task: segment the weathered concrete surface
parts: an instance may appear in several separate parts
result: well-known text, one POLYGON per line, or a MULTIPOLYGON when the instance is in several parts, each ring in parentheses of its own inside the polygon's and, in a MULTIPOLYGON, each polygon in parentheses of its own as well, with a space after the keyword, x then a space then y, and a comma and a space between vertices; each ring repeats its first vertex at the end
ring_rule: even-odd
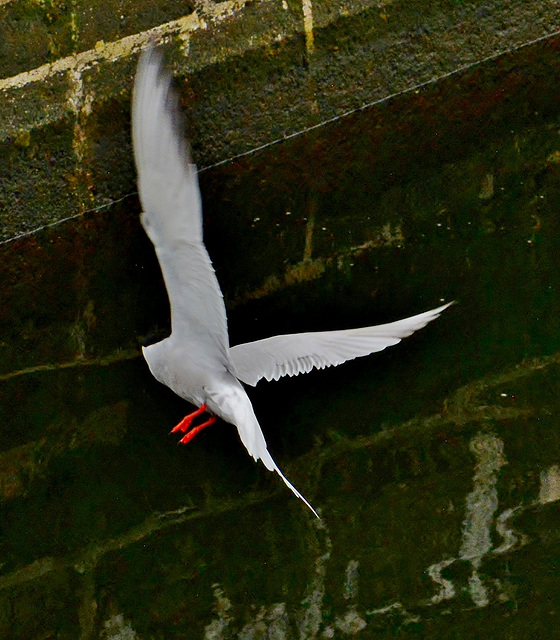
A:
POLYGON ((129 95, 138 51, 154 36, 170 42, 169 50, 191 118, 190 132, 196 160, 200 166, 213 164, 421 84, 556 31, 560 22, 560 6, 549 1, 456 2, 338 0, 318 3, 272 0, 185 3, 121 2, 72 3, 71 7, 55 2, 36 3, 29 0, 13 1, 0 5, 0 155, 0 237, 5 239, 109 203, 136 190, 129 143, 129 95))
MULTIPOLYGON (((0 636, 15 640, 70 639, 297 638, 427 636, 459 639, 548 637, 558 611, 558 502, 560 498, 559 379, 560 104, 555 85, 558 40, 552 39, 201 174, 208 246, 226 295, 233 343, 281 332, 374 324, 435 306, 442 297, 459 300, 441 319, 394 349, 340 368, 252 389, 251 396, 276 461, 324 517, 317 524, 278 479, 248 459, 233 429, 222 423, 186 448, 177 447, 167 431, 184 415, 186 404, 152 380, 137 347, 146 333, 164 334, 169 320, 165 294, 153 252, 140 227, 136 198, 1 246, 0 261, 0 636)), ((116 103, 96 117, 115 124, 115 141, 127 112, 116 103)))
POLYGON ((199 163, 213 163, 382 96, 555 28, 557 7, 551 3, 302 4, 225 2, 187 5, 124 12, 93 20, 87 7, 8 2, 1 5, 5 69, 2 87, 3 139, 0 185, 5 239, 68 215, 77 218, 0 246, 0 639, 116 639, 381 638, 548 638, 558 615, 560 584, 558 573, 560 316, 560 136, 557 38, 527 47, 201 174, 207 243, 228 303, 232 343, 282 332, 374 324, 435 306, 442 296, 459 302, 436 323, 394 349, 346 367, 250 390, 276 461, 324 517, 316 524, 279 480, 249 460, 232 429, 222 423, 188 448, 178 448, 166 433, 184 414, 186 404, 151 379, 138 348, 147 333, 165 334, 169 320, 165 293, 150 244, 139 227, 137 197, 84 213, 135 190, 128 135, 129 93, 137 52, 153 30, 173 37, 169 49, 192 120, 192 134, 199 163), (16 24, 34 39, 16 38, 16 24))

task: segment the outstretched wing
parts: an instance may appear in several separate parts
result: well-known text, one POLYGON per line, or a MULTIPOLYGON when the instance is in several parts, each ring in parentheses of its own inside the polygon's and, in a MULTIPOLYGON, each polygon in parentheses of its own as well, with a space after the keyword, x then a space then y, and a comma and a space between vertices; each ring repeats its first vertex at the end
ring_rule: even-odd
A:
POLYGON ((230 349, 231 358, 235 366, 237 376, 241 381, 254 386, 262 378, 269 380, 276 380, 284 376, 293 376, 308 372, 315 368, 320 369, 341 364, 346 361, 374 353, 396 344, 436 318, 452 303, 431 310, 399 321, 376 326, 345 330, 281 335, 249 343, 238 345, 230 349))
POLYGON ((155 247, 166 285, 170 302, 173 336, 188 348, 199 352, 207 359, 218 358, 222 363, 229 362, 227 322, 222 295, 210 260, 202 240, 202 212, 196 167, 191 161, 189 147, 185 138, 178 97, 173 88, 171 74, 164 66, 162 56, 155 48, 149 48, 140 56, 134 89, 132 112, 132 134, 140 197, 143 209, 142 224, 155 247))

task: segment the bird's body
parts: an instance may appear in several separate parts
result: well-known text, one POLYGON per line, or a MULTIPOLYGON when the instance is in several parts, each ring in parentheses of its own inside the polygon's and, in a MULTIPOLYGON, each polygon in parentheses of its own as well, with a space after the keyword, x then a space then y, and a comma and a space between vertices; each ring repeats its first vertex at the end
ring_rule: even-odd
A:
POLYGON ((211 417, 207 422, 192 429, 181 441, 186 442, 204 426, 219 418, 237 427, 240 438, 249 453, 256 461, 261 460, 268 470, 277 472, 289 488, 317 515, 314 509, 285 477, 272 459, 249 398, 241 382, 254 386, 262 378, 269 380, 331 366, 381 350, 398 342, 437 317, 448 305, 392 323, 350 330, 282 335, 230 348, 224 302, 210 259, 203 243, 201 203, 196 168, 191 162, 189 149, 183 134, 177 96, 173 90, 171 74, 164 68, 161 53, 151 47, 141 55, 135 82, 132 118, 133 143, 141 202, 143 207, 142 223, 156 250, 170 300, 172 327, 171 336, 142 350, 153 377, 199 409, 182 421, 174 430, 186 432, 195 417, 207 411, 211 417))

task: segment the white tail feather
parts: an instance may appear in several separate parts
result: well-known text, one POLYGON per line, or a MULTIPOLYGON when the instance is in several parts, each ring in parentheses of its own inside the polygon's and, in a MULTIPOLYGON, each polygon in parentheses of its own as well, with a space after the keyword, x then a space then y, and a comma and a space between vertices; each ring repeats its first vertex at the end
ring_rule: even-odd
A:
POLYGON ((241 440, 249 453, 256 461, 261 460, 268 470, 277 472, 286 485, 298 498, 302 500, 305 504, 317 518, 321 518, 315 510, 302 494, 294 487, 277 466, 267 448, 267 444, 250 402, 247 397, 247 402, 244 407, 243 416, 235 422, 241 440))
POLYGON ((275 470, 282 479, 286 485, 294 494, 296 496, 304 502, 304 503, 311 511, 317 518, 321 518, 315 510, 303 495, 299 493, 299 492, 283 474, 275 463, 270 454, 266 449, 266 458, 261 456, 261 459, 265 465, 269 470, 275 470))

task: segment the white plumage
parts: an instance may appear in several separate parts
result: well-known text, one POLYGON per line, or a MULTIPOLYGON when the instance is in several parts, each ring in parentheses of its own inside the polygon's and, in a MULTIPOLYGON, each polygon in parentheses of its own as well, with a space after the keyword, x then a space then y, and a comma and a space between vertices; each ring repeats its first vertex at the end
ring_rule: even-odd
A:
POLYGON ((186 442, 202 427, 219 417, 237 427, 241 441, 255 460, 261 460, 267 469, 277 472, 288 487, 317 515, 314 509, 285 477, 272 459, 250 401, 240 381, 254 386, 261 378, 273 380, 331 366, 384 349, 397 343, 440 315, 447 305, 392 323, 350 330, 282 335, 229 348, 226 313, 221 292, 202 238, 202 211, 196 168, 191 160, 189 147, 184 136, 178 98, 173 89, 171 73, 164 67, 161 54, 153 47, 141 54, 135 82, 132 111, 132 134, 140 197, 143 209, 141 221, 156 250, 170 300, 172 327, 171 336, 142 350, 153 376, 180 396, 201 409, 183 420, 174 430, 187 431, 194 417, 206 411, 212 416, 208 422, 191 430, 181 441, 186 442))

